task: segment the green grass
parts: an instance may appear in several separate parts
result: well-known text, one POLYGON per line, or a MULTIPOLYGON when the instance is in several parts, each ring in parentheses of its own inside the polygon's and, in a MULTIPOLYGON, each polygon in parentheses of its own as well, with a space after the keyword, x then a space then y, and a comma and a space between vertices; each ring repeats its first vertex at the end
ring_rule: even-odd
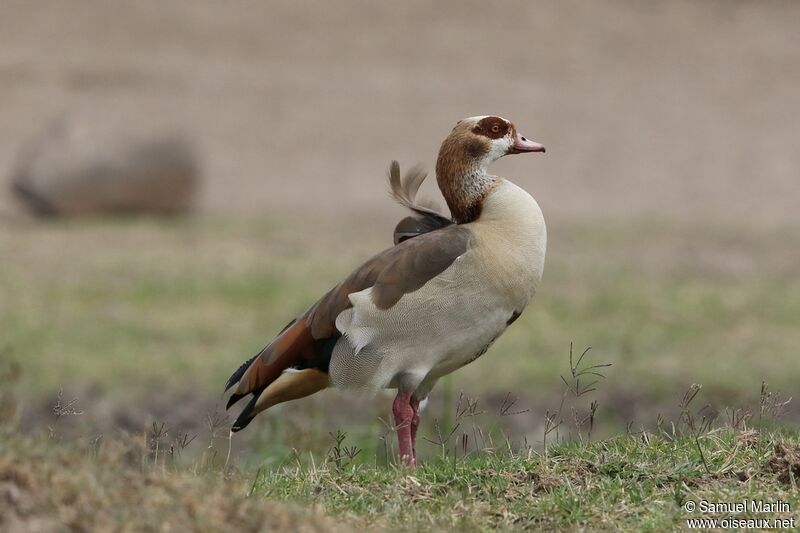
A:
MULTIPOLYGON (((345 525, 405 530, 572 529, 652 531, 685 527, 682 504, 688 500, 731 501, 749 498, 789 501, 797 517, 796 456, 800 436, 792 429, 747 433, 738 422, 734 429, 673 431, 657 414, 686 421, 681 396, 692 383, 703 383, 702 400, 718 408, 756 405, 748 422, 762 428, 759 415, 774 397, 759 398, 763 379, 776 391, 796 389, 796 358, 800 350, 799 233, 785 229, 767 233, 749 229, 652 223, 553 225, 544 282, 533 304, 485 356, 441 383, 426 414, 418 445, 423 467, 413 471, 393 467, 392 432, 376 418, 386 416, 386 398, 355 405, 328 393, 263 414, 235 444, 231 465, 223 469, 224 437, 209 444, 201 430, 207 407, 215 405, 229 372, 360 261, 388 243, 389 228, 363 228, 360 240, 338 225, 309 236, 309 226, 280 225, 266 220, 227 222, 211 219, 164 221, 135 219, 3 227, 0 237, 0 362, 15 361, 22 373, 0 371, 0 420, 45 436, 0 435, 0 485, 12 478, 40 514, 67 526, 76 522, 74 501, 98 510, 98 528, 130 523, 153 529, 179 509, 174 527, 213 530, 228 520, 245 528, 268 524, 273 514, 323 531, 340 525, 293 507, 313 504, 345 525), (169 430, 162 451, 187 429, 201 433, 184 459, 153 458, 151 429, 136 427, 134 451, 114 452, 132 446, 118 434, 115 413, 160 411, 169 430), (568 398, 557 416, 564 388, 559 376, 569 377, 570 342, 578 354, 591 345, 585 364, 612 363, 595 393, 568 398), (31 409, 62 388, 68 401, 76 390, 82 415, 54 420, 47 410, 31 409), (347 431, 346 445, 362 449, 355 459, 332 460, 330 431, 347 431), (478 399, 483 415, 453 413, 459 389, 478 399), (64 492, 42 499, 50 480, 63 470, 81 474, 63 481, 64 492), (520 399, 514 409, 531 410, 514 418, 496 410, 508 391, 520 399), (575 425, 572 408, 585 417, 593 400, 599 401, 591 436, 586 422, 575 425), (90 445, 100 432, 108 436, 110 460, 90 445), (157 501, 155 511, 138 515, 126 502, 146 502, 157 501), (224 513, 212 513, 202 504, 207 493, 224 513), (130 495, 113 480, 136 479, 130 495), (265 499, 290 502, 261 513, 265 499), (455 429, 444 447, 430 442, 455 429)), ((730 410, 716 418, 719 425, 730 417, 730 410)))
MULTIPOLYGON (((303 227, 277 225, 268 221, 225 222, 213 219, 164 222, 138 219, 120 222, 94 221, 0 229, 0 250, 4 259, 0 271, 0 348, 10 351, 23 365, 23 389, 34 395, 51 394, 61 386, 83 385, 146 395, 167 384, 213 397, 233 369, 364 258, 387 244, 389 228, 362 230, 363 238, 353 241, 343 227, 328 228, 325 237, 309 236, 303 227)), ((800 242, 797 233, 740 231, 727 228, 694 228, 644 222, 638 224, 574 224, 552 230, 545 277, 534 303, 486 355, 454 376, 455 387, 476 395, 512 391, 538 408, 559 389, 571 341, 579 350, 591 345, 595 361, 613 363, 600 398, 601 407, 635 403, 638 410, 618 417, 653 416, 693 382, 703 383, 708 400, 721 407, 752 401, 764 379, 775 389, 790 390, 797 378, 790 372, 800 348, 796 317, 800 315, 800 282, 792 246, 800 242), (687 246, 698 247, 703 253, 679 253, 687 246)))
MULTIPOLYGON (((636 531, 667 531, 685 524, 684 519, 694 517, 723 518, 725 513, 687 513, 683 506, 687 501, 734 502, 745 500, 786 501, 793 511, 780 516, 800 518, 800 494, 796 491, 800 464, 783 471, 775 458, 776 446, 797 446, 799 435, 758 434, 727 429, 703 434, 697 439, 690 434, 674 438, 638 434, 585 444, 575 442, 550 446, 545 453, 483 453, 462 458, 428 461, 418 469, 378 468, 361 464, 338 467, 331 461, 313 466, 307 461, 259 474, 254 483, 254 492, 275 499, 320 505, 336 517, 365 519, 367 523, 392 529, 479 531, 519 528, 550 530, 568 530, 578 528, 636 531)), ((775 512, 763 515, 747 512, 736 517, 776 517, 775 512)))
POLYGON ((57 530, 67 528, 156 530, 164 528, 201 531, 237 528, 256 531, 304 528, 308 531, 359 530, 421 531, 564 530, 667 531, 686 528, 687 518, 775 518, 800 520, 800 433, 791 429, 752 430, 741 425, 710 429, 696 425, 684 416, 676 431, 640 432, 597 441, 574 440, 552 444, 542 451, 511 446, 468 452, 444 450, 442 457, 426 460, 417 469, 374 464, 373 458, 350 447, 346 439, 337 439, 326 454, 319 456, 298 452, 282 464, 246 467, 226 462, 224 450, 206 442, 191 441, 184 446, 162 434, 86 439, 62 438, 56 430, 38 437, 22 436, 0 423, 0 489, 10 497, 0 499, 0 528, 23 524, 57 530), (700 502, 727 503, 748 501, 786 502, 789 511, 759 513, 750 508, 742 512, 702 511, 700 502), (692 512, 685 510, 689 501, 699 506, 692 512), (192 460, 191 449, 203 452, 192 460))

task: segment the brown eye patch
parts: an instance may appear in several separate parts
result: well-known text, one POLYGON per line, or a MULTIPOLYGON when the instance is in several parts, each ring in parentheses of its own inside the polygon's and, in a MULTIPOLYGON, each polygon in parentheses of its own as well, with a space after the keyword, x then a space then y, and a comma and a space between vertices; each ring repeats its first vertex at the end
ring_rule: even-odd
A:
POLYGON ((474 131, 477 134, 485 136, 491 139, 497 139, 505 136, 508 132, 510 128, 510 124, 505 120, 496 116, 490 116, 482 119, 476 124, 474 131))

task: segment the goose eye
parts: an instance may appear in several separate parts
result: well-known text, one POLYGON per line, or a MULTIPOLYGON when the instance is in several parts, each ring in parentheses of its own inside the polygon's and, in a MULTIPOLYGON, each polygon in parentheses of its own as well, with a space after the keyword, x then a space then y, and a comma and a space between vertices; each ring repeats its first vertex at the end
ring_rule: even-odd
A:
POLYGON ((497 133, 500 131, 500 127, 497 125, 493 125, 491 128, 491 132, 493 133, 497 133))

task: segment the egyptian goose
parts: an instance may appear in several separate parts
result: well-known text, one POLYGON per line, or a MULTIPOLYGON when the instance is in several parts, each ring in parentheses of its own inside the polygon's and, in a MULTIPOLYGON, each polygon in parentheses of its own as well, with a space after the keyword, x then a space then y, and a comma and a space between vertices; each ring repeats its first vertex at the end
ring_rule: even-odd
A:
POLYGON ((477 359, 517 317, 534 295, 543 273, 546 244, 545 220, 537 203, 525 190, 502 178, 487 173, 488 166, 503 155, 545 151, 545 147, 520 135, 512 122, 497 116, 479 116, 459 121, 441 145, 436 166, 436 180, 451 212, 452 220, 414 201, 425 174, 417 168, 401 180, 397 162, 391 163, 390 180, 394 197, 415 213, 397 224, 394 246, 372 257, 287 326, 266 347, 232 373, 225 390, 239 383, 227 404, 228 408, 247 395, 251 398, 232 426, 234 432, 244 429, 258 413, 274 405, 313 394, 331 385, 371 394, 388 387, 398 391, 392 407, 402 463, 416 465, 415 441, 421 401, 425 400, 439 378, 477 359))

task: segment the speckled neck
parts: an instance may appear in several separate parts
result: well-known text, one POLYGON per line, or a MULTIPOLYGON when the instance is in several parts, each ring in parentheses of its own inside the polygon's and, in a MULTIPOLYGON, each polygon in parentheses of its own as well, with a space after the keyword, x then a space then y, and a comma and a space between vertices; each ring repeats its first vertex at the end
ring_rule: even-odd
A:
POLYGON ((486 161, 487 148, 483 143, 451 135, 443 143, 438 156, 436 167, 436 176, 439 187, 445 199, 454 221, 459 224, 475 221, 480 215, 484 199, 497 185, 499 179, 487 173, 488 160, 486 161))

